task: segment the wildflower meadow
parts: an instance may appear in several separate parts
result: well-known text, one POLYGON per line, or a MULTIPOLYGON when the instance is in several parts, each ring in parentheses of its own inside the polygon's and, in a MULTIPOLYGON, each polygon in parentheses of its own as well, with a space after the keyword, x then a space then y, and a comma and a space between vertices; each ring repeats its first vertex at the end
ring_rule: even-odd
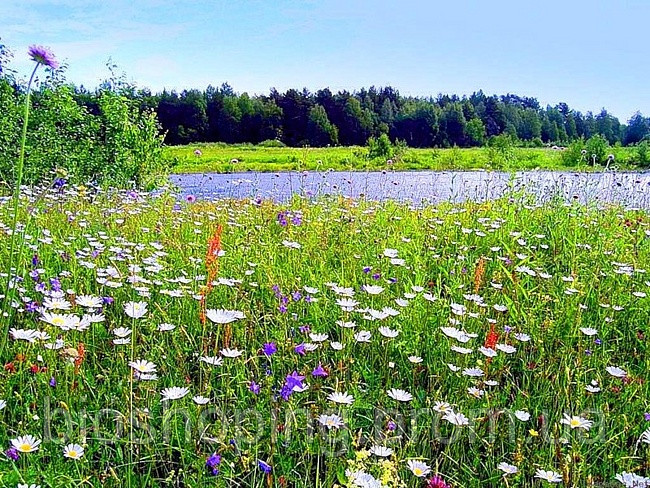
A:
MULTIPOLYGON (((491 202, 431 205, 346 198, 339 196, 295 197, 285 204, 257 198, 204 201, 165 190, 154 193, 72 183, 60 174, 50 185, 20 186, 0 199, 0 487, 314 487, 449 488, 566 486, 575 487, 650 487, 650 386, 646 380, 650 356, 650 217, 645 210, 557 201, 540 205, 522 191, 491 202)), ((32 51, 36 66, 52 64, 45 51, 32 51)))

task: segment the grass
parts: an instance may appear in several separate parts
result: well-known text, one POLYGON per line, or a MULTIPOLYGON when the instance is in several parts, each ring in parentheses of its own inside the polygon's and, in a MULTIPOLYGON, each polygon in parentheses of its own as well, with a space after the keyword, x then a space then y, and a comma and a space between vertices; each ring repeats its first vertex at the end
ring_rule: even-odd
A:
MULTIPOLYGON (((0 455, 0 487, 28 483, 60 488, 81 486, 128 487, 170 486, 317 487, 353 486, 350 473, 363 470, 390 487, 422 487, 426 483, 409 469, 408 460, 422 461, 454 488, 541 486, 537 470, 554 470, 567 486, 609 486, 622 471, 650 475, 650 445, 638 441, 649 425, 643 415, 650 410, 649 363, 650 221, 647 212, 553 204, 539 207, 516 195, 512 201, 416 208, 394 202, 357 202, 341 199, 293 200, 287 205, 228 200, 177 204, 173 198, 117 193, 93 193, 83 188, 69 188, 36 200, 36 191, 22 197, 20 221, 26 223, 27 245, 13 290, 12 338, 2 352, 0 442, 5 450, 19 435, 32 435, 42 441, 35 452, 22 453, 16 462, 0 455), (201 320, 201 296, 206 296, 206 308, 240 311, 228 324, 201 320), (152 362, 157 380, 136 375, 128 363, 141 359, 152 362), (594 422, 588 430, 561 424, 565 412, 594 422), (86 450, 79 461, 63 457, 63 446, 76 442, 86 450), (316 420, 323 414, 339 415, 343 425, 328 430, 316 420), (439 411, 447 408, 467 417, 468 425, 455 425, 439 411), (160 393, 171 387, 187 388, 187 396, 165 401, 160 393), (304 375, 304 391, 289 391, 287 375, 304 375), (327 399, 334 391, 352 395, 352 405, 337 404, 327 399), (382 459, 367 452, 375 444, 392 448, 392 455, 382 459), (386 393, 399 388, 413 395, 411 401, 396 401, 386 393), (205 464, 214 452, 221 456, 216 476, 205 464), (126 312, 134 301, 148 304, 143 315, 126 312), (498 464, 507 462, 519 470, 505 479, 498 464), (624 368, 625 377, 614 377, 606 367, 624 368), (218 367, 201 360, 202 356, 218 358, 218 367), (517 410, 531 414, 527 421, 513 416, 517 410), (320 364, 329 376, 311 375, 320 364), (64 316, 44 321, 47 310, 64 316), (198 394, 209 400, 204 406, 192 400, 198 394), (88 308, 93 296, 99 299, 96 309, 88 308), (343 301, 351 294, 357 305, 343 301)), ((8 199, 1 205, 0 270, 7 261, 8 199)))
MULTIPOLYGON (((214 172, 223 173, 249 171, 266 172, 314 170, 355 170, 359 171, 378 170, 387 168, 386 158, 369 159, 367 147, 302 148, 254 146, 250 144, 228 145, 218 143, 166 147, 164 153, 166 158, 174 161, 173 173, 193 173, 214 172), (196 150, 202 151, 200 157, 195 154, 196 150)), ((562 161, 562 151, 545 148, 511 148, 503 150, 489 148, 408 149, 399 157, 393 157, 390 167, 396 170, 457 170, 488 169, 508 171, 534 169, 594 171, 602 168, 583 164, 568 166, 562 161)), ((635 155, 633 148, 611 148, 620 169, 632 169, 635 155)))

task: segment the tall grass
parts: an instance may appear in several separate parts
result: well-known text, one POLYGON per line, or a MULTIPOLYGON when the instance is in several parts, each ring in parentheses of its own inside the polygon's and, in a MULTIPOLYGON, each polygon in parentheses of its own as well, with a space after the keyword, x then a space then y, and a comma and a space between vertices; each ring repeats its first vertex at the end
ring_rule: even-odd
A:
MULTIPOLYGON (((353 486, 353 472, 363 470, 390 487, 425 485, 409 468, 408 460, 421 460, 453 487, 538 486, 537 469, 556 471, 566 486, 599 486, 625 471, 647 476, 650 451, 641 437, 649 425, 643 415, 649 411, 648 354, 650 230, 647 212, 557 204, 532 205, 524 198, 476 204, 415 207, 390 201, 380 203, 331 198, 313 202, 297 198, 286 205, 235 200, 178 204, 173 197, 97 192, 71 187, 49 192, 36 209, 27 241, 34 264, 21 272, 14 320, 9 325, 12 339, 2 357, 0 444, 7 447, 20 435, 31 434, 43 441, 36 452, 0 459, 0 486, 34 483, 49 487, 96 486, 353 486), (206 252, 217 225, 223 228, 218 246, 211 246, 219 267, 212 289, 206 294, 206 252), (239 311, 245 318, 201 322, 201 297, 206 295, 206 308, 239 311), (145 381, 128 363, 140 359, 153 362, 157 379, 145 381), (589 431, 562 424, 565 412, 593 422, 589 431), (467 417, 469 425, 453 426, 437 402, 467 417), (304 376, 304 390, 285 395, 288 374, 304 376), (78 461, 63 457, 63 446, 75 442, 86 448, 78 461), (189 394, 177 400, 163 400, 162 391, 171 387, 188 388, 189 394), (321 414, 341 416, 342 426, 329 429, 317 421, 321 414), (333 392, 346 392, 354 397, 351 406, 327 400, 333 392), (405 389, 413 398, 403 403, 388 396, 389 389, 405 389), (143 316, 125 311, 131 301, 147 303, 143 316), (205 462, 214 452, 222 457, 215 476, 205 462), (384 459, 367 451, 375 444, 393 449, 384 459), (504 478, 502 461, 518 467, 518 473, 504 478), (64 326, 45 313, 59 313, 72 325, 64 326), (627 372, 619 379, 606 370, 614 365, 627 372), (514 416, 517 410, 531 414, 527 421, 514 416), (320 364, 329 376, 312 376, 320 364), (208 403, 200 406, 191 397, 207 397, 208 403), (218 367, 200 360, 214 356, 218 367), (345 306, 346 294, 359 303, 345 306), (277 352, 264 351, 273 342, 277 352)), ((0 222, 11 222, 9 200, 2 200, 0 222)), ((23 220, 34 197, 23 195, 19 218, 23 220)), ((6 270, 8 246, 0 245, 0 266, 6 270)))

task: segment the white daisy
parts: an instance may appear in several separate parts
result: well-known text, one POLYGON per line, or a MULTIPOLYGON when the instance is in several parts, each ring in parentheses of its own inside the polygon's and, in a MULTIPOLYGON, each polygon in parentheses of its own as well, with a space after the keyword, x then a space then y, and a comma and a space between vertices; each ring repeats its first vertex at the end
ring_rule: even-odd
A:
POLYGON ((545 471, 547 470, 537 469, 535 477, 546 481, 550 483, 558 483, 562 482, 562 478, 560 474, 551 470, 545 471))
POLYGON ((12 446, 17 450, 22 453, 28 453, 37 451, 42 440, 37 439, 31 435, 24 435, 11 440, 12 446))
POLYGON ((392 448, 377 445, 373 445, 369 450, 370 453, 376 456, 381 457, 387 457, 393 454, 393 449, 390 449, 392 448))
POLYGON ((243 319, 245 316, 242 312, 233 310, 213 309, 207 309, 206 312, 206 317, 214 323, 221 324, 227 324, 235 321, 239 319, 243 319))
POLYGON ((210 365, 213 366, 222 366, 223 364, 223 359, 222 357, 214 356, 202 356, 201 358, 200 356, 200 361, 210 365))
POLYGON ((378 328, 378 330, 382 336, 389 338, 394 338, 398 336, 400 331, 391 329, 389 327, 383 326, 378 328))
POLYGON ((337 429, 343 426, 344 422, 342 418, 335 414, 327 415, 323 414, 318 417, 318 422, 326 427, 331 430, 333 428, 337 429))
POLYGON ((478 368, 467 368, 462 371, 462 375, 473 377, 480 377, 484 375, 484 373, 482 369, 478 368))
POLYGON ((210 399, 206 397, 204 397, 200 395, 197 395, 192 398, 192 399, 196 404, 200 405, 204 405, 208 403, 209 403, 210 399))
POLYGON ((497 465, 498 469, 504 472, 504 476, 512 474, 516 474, 518 472, 518 468, 516 466, 509 464, 505 462, 502 462, 497 465))
POLYGON ((458 426, 464 426, 469 425, 469 420, 464 414, 460 413, 456 413, 452 411, 449 411, 444 414, 442 418, 452 424, 458 426))
POLYGON ((133 302, 131 301, 124 304, 124 310, 127 316, 132 317, 130 318, 138 319, 142 317, 147 313, 147 309, 148 305, 146 302, 133 302))
POLYGON ((342 393, 338 392, 334 392, 328 395, 327 399, 335 403, 342 404, 351 405, 354 401, 354 397, 346 392, 342 393))
POLYGON ((358 342, 370 342, 371 337, 371 333, 368 331, 363 330, 354 334, 354 339, 358 342))
POLYGON ((371 295, 377 295, 384 291, 384 288, 380 286, 376 285, 364 285, 362 288, 365 292, 371 295))
POLYGON ((571 427, 571 429, 580 428, 588 431, 593 425, 593 422, 589 420, 579 416, 571 416, 564 412, 564 418, 560 420, 560 423, 571 427))
POLYGON ((404 390, 398 389, 391 389, 387 391, 388 396, 397 401, 403 402, 407 402, 413 400, 413 396, 408 392, 404 390))
POLYGON ((244 352, 237 349, 224 348, 219 352, 225 357, 232 358, 236 358, 242 355, 243 353, 244 352))
POLYGON ((150 374, 151 373, 155 373, 157 368, 156 364, 152 362, 142 359, 137 359, 139 360, 132 361, 128 363, 130 367, 140 373, 150 374))
POLYGON ((432 469, 425 463, 421 461, 415 460, 408 460, 407 464, 412 473, 417 477, 425 477, 432 469))
POLYGON ((189 393, 189 389, 186 387, 169 387, 171 388, 166 388, 162 390, 161 394, 162 396, 162 400, 172 400, 181 399, 189 393))
POLYGON ((583 327, 579 329, 582 333, 588 336, 593 336, 597 334, 598 333, 597 329, 592 328, 588 327, 583 327))
POLYGON ((78 444, 69 444, 64 447, 64 457, 75 460, 82 458, 84 453, 84 448, 78 444))
POLYGON ((623 378, 627 376, 627 372, 621 368, 620 368, 616 366, 608 366, 606 369, 607 372, 614 377, 621 378, 623 378))

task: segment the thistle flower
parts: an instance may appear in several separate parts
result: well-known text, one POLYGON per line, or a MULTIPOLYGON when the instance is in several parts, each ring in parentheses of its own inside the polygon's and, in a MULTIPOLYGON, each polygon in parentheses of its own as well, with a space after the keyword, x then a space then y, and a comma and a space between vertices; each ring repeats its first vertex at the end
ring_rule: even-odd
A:
POLYGON ((427 483, 426 488, 450 488, 448 484, 438 475, 434 475, 431 479, 429 479, 427 483))
POLYGON ((28 48, 28 53, 32 60, 36 62, 52 69, 58 69, 60 65, 56 59, 54 55, 49 48, 43 46, 33 45, 28 48))

